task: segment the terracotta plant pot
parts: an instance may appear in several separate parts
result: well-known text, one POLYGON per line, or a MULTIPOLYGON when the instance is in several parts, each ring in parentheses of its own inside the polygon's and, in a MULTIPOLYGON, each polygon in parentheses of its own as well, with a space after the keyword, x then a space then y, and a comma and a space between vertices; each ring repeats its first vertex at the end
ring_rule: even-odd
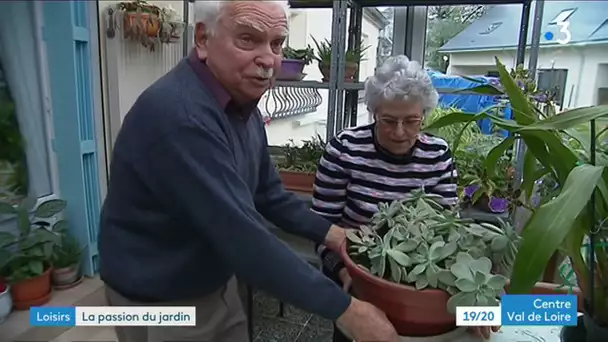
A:
POLYGON ((417 290, 414 287, 395 283, 374 276, 358 266, 352 261, 347 252, 347 244, 343 244, 341 252, 343 260, 348 271, 352 278, 352 289, 357 298, 372 303, 385 313, 400 335, 411 337, 434 336, 450 332, 456 328, 455 316, 447 312, 447 302, 450 297, 447 292, 435 289, 417 290))
POLYGON ((313 173, 298 172, 292 171, 280 171, 279 173, 284 186, 287 190, 297 192, 312 193, 315 179, 315 174, 313 173))
POLYGON ((353 81, 359 66, 358 63, 350 62, 346 62, 345 71, 345 82, 351 82, 353 81))
POLYGON ((6 286, 6 288, 1 292, 0 293, 0 324, 6 320, 10 314, 12 310, 13 303, 12 302, 11 294, 11 290, 10 286, 6 286))
MULTIPOLYGON (((356 297, 373 304, 386 313, 388 318, 400 335, 411 337, 434 336, 440 335, 456 329, 455 317, 447 311, 447 302, 450 297, 447 292, 435 289, 417 290, 414 287, 395 283, 376 277, 354 263, 347 252, 347 242, 341 246, 341 255, 345 265, 352 279, 352 290, 356 297)), ((560 285, 538 282, 530 293, 535 294, 568 294, 570 289, 560 285)), ((583 304, 583 298, 578 287, 571 290, 578 296, 578 309, 582 312, 583 304)), ((508 283, 506 289, 508 293, 508 283)))
POLYGON ((13 304, 16 310, 21 310, 28 309, 33 306, 39 306, 48 302, 51 296, 51 275, 52 269, 50 266, 43 274, 37 277, 17 282, 12 284, 12 290, 13 304))
MULTIPOLYGON (((350 62, 346 62, 345 68, 344 81, 347 82, 354 82, 354 77, 358 69, 358 63, 350 62)), ((330 74, 330 66, 325 64, 319 64, 319 69, 322 75, 322 82, 329 82, 330 74)))
POLYGON ((73 284, 77 282, 81 279, 80 274, 80 264, 76 264, 69 267, 59 268, 54 268, 52 272, 52 284, 57 288, 63 289, 67 288, 71 288, 73 284))

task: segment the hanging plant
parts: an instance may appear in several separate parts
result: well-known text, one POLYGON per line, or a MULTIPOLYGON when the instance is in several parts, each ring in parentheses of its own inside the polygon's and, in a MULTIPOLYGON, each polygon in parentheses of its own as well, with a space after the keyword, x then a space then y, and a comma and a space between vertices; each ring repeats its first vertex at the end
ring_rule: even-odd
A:
POLYGON ((131 40, 138 41, 145 47, 150 49, 150 51, 154 51, 158 43, 171 43, 180 41, 185 28, 185 24, 181 20, 178 13, 170 6, 162 8, 158 6, 152 5, 142 0, 138 0, 130 2, 122 2, 117 5, 117 9, 123 12, 123 38, 131 40))

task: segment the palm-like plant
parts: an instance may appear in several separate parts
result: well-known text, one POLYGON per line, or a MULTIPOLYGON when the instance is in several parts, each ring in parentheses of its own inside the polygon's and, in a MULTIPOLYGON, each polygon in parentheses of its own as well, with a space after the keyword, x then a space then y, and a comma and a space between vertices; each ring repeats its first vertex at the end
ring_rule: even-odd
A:
MULTIPOLYGON (((608 326, 608 256, 603 244, 595 243, 595 258, 589 258, 584 246, 588 237, 594 235, 598 239, 605 240, 607 228, 605 221, 608 216, 608 159, 593 148, 599 134, 588 135, 593 144, 571 134, 573 128, 593 124, 608 117, 608 106, 598 106, 579 108, 548 116, 536 107, 499 60, 496 59, 502 85, 513 110, 514 120, 508 120, 486 112, 474 115, 465 113, 454 113, 437 120, 428 129, 434 129, 455 124, 470 123, 487 117, 498 127, 513 134, 490 151, 485 159, 485 167, 488 173, 495 173, 496 161, 519 140, 523 140, 527 147, 524 160, 521 202, 528 204, 534 191, 535 182, 544 177, 549 177, 559 185, 555 193, 551 193, 533 212, 523 229, 521 243, 511 278, 510 293, 529 293, 540 278, 551 257, 558 251, 564 253, 570 260, 578 279, 578 284, 585 299, 592 309, 586 312, 601 326, 608 326), (583 149, 586 153, 581 153, 568 142, 577 139, 579 149, 583 149), (593 268, 595 276, 592 283, 589 272, 593 268)), ((504 91, 489 85, 480 85, 478 91, 485 93, 500 93, 504 91)))

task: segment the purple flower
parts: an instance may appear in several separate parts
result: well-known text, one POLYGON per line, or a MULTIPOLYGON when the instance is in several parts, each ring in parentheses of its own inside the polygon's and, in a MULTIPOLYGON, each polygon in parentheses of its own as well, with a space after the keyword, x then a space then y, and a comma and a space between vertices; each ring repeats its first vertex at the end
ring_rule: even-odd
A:
POLYGON ((508 200, 500 198, 494 197, 490 197, 489 204, 489 209, 494 213, 504 213, 508 208, 509 203, 508 200))
POLYGON ((479 190, 480 186, 478 185, 470 185, 466 187, 465 186, 464 192, 466 197, 468 198, 472 198, 472 197, 477 190, 479 190))
POLYGON ((525 87, 525 83, 521 80, 517 80, 516 83, 519 88, 523 90, 525 87))
POLYGON ((546 94, 542 93, 544 94, 542 94, 535 96, 535 100, 540 103, 544 103, 547 102, 548 98, 546 94))

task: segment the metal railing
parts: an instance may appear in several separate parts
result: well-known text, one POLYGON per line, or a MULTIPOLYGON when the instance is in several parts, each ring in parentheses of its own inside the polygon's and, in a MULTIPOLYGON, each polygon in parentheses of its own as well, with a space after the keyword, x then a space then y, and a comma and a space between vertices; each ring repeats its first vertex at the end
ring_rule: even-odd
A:
POLYGON ((278 119, 315 112, 322 101, 322 97, 317 89, 313 88, 306 88, 281 86, 277 86, 272 88, 266 93, 262 102, 267 115, 272 119, 278 119))

